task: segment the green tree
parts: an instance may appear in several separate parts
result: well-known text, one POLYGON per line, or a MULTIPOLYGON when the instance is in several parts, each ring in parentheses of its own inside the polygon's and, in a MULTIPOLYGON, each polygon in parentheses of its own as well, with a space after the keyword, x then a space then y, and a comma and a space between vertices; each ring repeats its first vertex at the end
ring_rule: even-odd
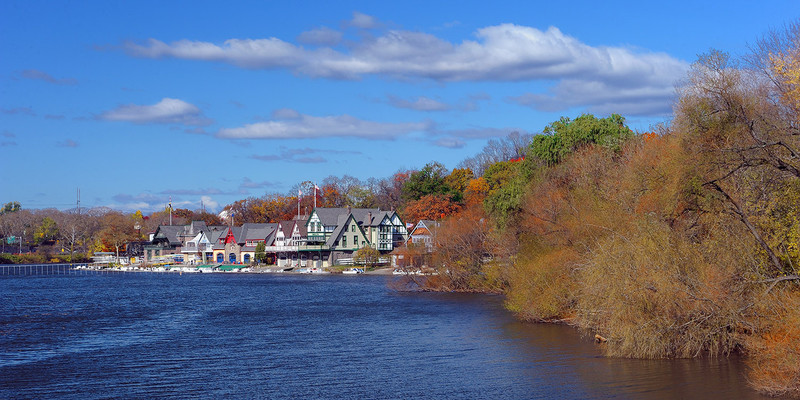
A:
POLYGON ((263 263, 266 261, 267 257, 265 249, 266 249, 266 246, 264 242, 260 242, 256 245, 254 257, 256 262, 259 263, 263 263))
POLYGON ((11 213, 18 211, 22 208, 21 207, 20 203, 16 201, 12 201, 5 204, 0 212, 0 215, 4 214, 11 213))
POLYGON ((441 163, 435 162, 427 163, 421 170, 412 173, 402 188, 401 196, 405 201, 418 200, 423 196, 435 194, 451 194, 452 188, 446 183, 447 171, 441 163))
POLYGON ((557 164, 567 155, 586 145, 595 144, 616 151, 620 150, 622 143, 634 136, 634 132, 625 125, 625 118, 617 114, 613 114, 609 117, 600 119, 590 114, 584 114, 573 120, 567 117, 563 117, 547 126, 544 130, 544 135, 534 136, 529 154, 534 155, 549 165, 557 164))
POLYGON ((368 246, 359 249, 355 252, 353 257, 354 263, 364 265, 370 268, 374 268, 378 264, 380 256, 380 252, 378 250, 368 246))
POLYGON ((50 241, 55 240, 58 234, 58 227, 53 219, 49 217, 44 217, 42 221, 36 228, 34 232, 34 239, 35 243, 39 244, 50 241))

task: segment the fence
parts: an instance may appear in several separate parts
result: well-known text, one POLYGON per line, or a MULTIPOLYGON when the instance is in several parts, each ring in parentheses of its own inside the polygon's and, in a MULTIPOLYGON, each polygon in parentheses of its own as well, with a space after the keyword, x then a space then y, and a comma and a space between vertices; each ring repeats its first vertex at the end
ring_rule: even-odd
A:
POLYGON ((118 269, 105 268, 97 266, 93 266, 87 263, 77 263, 71 264, 68 263, 64 264, 38 264, 0 265, 0 276, 7 275, 24 276, 47 275, 82 275, 106 273, 120 273, 125 271, 118 269))

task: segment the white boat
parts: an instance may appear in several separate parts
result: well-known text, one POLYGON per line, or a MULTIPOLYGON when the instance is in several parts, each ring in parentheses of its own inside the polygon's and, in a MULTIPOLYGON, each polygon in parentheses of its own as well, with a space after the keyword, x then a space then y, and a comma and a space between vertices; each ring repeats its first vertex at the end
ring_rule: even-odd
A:
POLYGON ((364 270, 360 268, 352 268, 341 271, 344 274, 360 274, 364 273, 364 270))

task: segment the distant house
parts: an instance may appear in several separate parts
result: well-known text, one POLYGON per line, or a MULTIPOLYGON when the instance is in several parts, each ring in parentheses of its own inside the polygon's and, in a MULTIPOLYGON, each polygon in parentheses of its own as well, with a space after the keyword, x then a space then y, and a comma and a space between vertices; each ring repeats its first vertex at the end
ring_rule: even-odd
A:
POLYGON ((152 262, 160 260, 165 256, 176 255, 183 255, 183 260, 188 263, 206 262, 212 258, 213 251, 212 246, 215 237, 226 227, 220 226, 207 226, 203 221, 193 221, 189 224, 177 226, 167 225, 159 226, 153 234, 150 242, 143 246, 143 254, 145 262, 152 262))
POLYGON ((274 255, 276 265, 283 268, 290 267, 299 266, 302 261, 298 251, 300 245, 306 245, 307 241, 307 234, 305 222, 309 216, 299 216, 294 219, 280 222, 277 229, 274 242, 266 247, 266 251, 274 255))
POLYGON ((255 249, 258 243, 264 243, 265 246, 274 242, 277 231, 278 224, 272 223, 246 223, 238 227, 227 227, 219 236, 213 247, 213 258, 216 263, 238 263, 249 264, 255 260, 255 249))
POLYGON ((435 241, 436 233, 440 225, 439 222, 431 220, 420 220, 412 229, 408 237, 407 244, 424 245, 428 253, 432 251, 435 241))
POLYGON ((177 226, 163 225, 158 227, 152 236, 150 244, 144 246, 144 254, 145 262, 153 262, 165 256, 170 255, 181 254, 181 249, 183 244, 178 236, 179 232, 183 232, 184 226, 177 226))

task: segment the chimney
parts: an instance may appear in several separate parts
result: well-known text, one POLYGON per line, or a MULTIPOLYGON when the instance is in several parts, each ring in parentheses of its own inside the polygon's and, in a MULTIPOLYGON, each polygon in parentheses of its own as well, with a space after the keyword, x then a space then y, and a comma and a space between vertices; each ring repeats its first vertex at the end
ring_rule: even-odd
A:
POLYGON ((349 205, 348 204, 347 209, 348 213, 349 213, 353 212, 351 210, 351 206, 349 205))

